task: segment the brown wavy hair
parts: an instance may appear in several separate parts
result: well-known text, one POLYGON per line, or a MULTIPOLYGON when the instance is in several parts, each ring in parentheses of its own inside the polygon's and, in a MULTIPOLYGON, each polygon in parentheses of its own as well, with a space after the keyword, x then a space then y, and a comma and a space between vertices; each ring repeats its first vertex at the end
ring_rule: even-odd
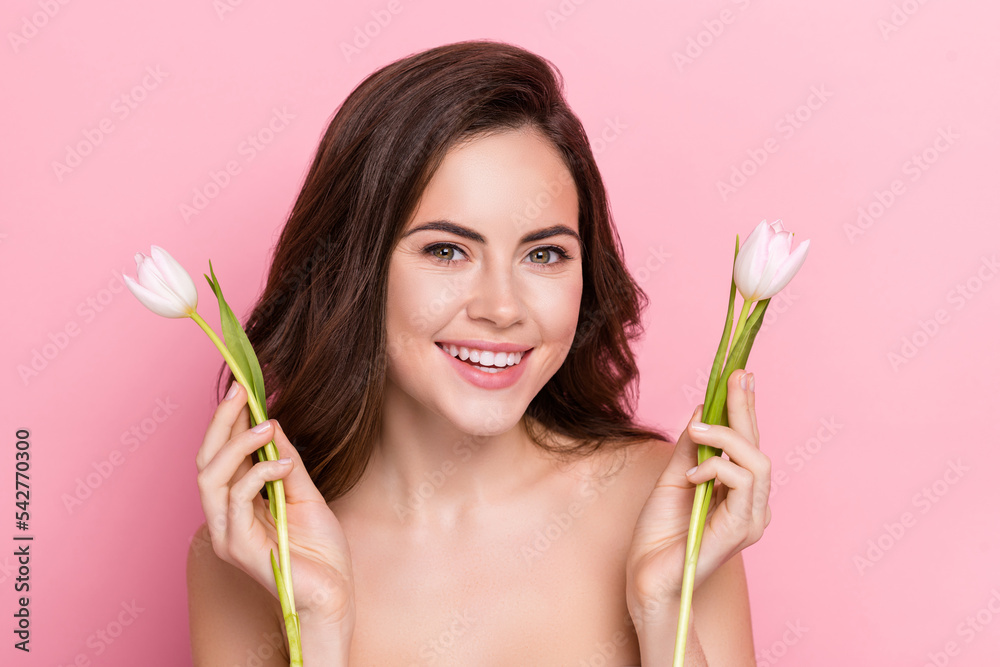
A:
MULTIPOLYGON (((424 189, 451 145, 482 134, 531 127, 541 132, 558 149, 575 182, 579 203, 579 232, 582 239, 583 289, 577 331, 564 363, 528 405, 524 419, 530 438, 541 448, 573 457, 652 439, 673 442, 668 436, 633 421, 639 372, 629 343, 644 333, 640 317, 649 300, 627 271, 602 180, 583 126, 564 100, 562 74, 548 60, 512 44, 480 39, 444 45, 405 57, 372 73, 348 95, 331 120, 278 241, 265 287, 244 326, 263 369, 270 418, 277 419, 299 453, 317 487, 329 503, 351 490, 363 474, 379 432, 390 345, 386 339, 387 280, 390 257, 424 189), (553 433, 569 439, 570 445, 556 446, 553 433)), ((235 378, 224 363, 220 373, 219 397, 235 378)))

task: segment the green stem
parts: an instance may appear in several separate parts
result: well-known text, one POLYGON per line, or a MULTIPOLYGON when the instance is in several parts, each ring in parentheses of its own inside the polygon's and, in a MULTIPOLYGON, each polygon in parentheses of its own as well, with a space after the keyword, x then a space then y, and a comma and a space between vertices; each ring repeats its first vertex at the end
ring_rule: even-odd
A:
MULTIPOLYGON (((298 635, 298 619, 296 613, 292 586, 285 497, 282 479, 267 482, 269 498, 274 498, 276 510, 275 520, 278 540, 281 580, 278 587, 279 597, 289 634, 289 644, 293 667, 297 667, 302 664, 300 643, 298 635), (294 621, 295 637, 291 631, 292 623, 288 619, 294 621)), ((206 334, 218 349, 227 363, 237 381, 247 389, 249 408, 256 424, 266 421, 266 415, 250 388, 251 384, 224 343, 197 312, 193 311, 190 316, 206 334)), ((259 460, 278 460, 279 453, 273 439, 257 450, 259 460)))
POLYGON ((727 360, 732 349, 732 346, 740 337, 746 324, 751 307, 756 302, 744 300, 740 314, 738 318, 735 331, 730 342, 730 347, 726 354, 727 360))
MULTIPOLYGON (((731 279, 731 284, 724 327, 712 366, 705 396, 705 408, 709 405, 718 388, 718 383, 721 376, 732 331, 735 297, 737 288, 734 275, 731 279)), ((737 235, 734 256, 734 273, 735 271, 735 261, 739 251, 739 235, 737 235)))
MULTIPOLYGON (((754 302, 744 302, 736 324, 735 330, 729 344, 729 349, 726 355, 726 361, 723 365, 721 375, 716 385, 716 389, 713 395, 706 398, 706 403, 703 409, 702 422, 709 424, 720 424, 725 409, 727 393, 723 383, 729 380, 725 371, 731 359, 731 353, 735 344, 739 341, 747 322, 751 307, 754 302)), ((714 451, 718 454, 718 448, 708 448, 714 451)))
POLYGON ((683 666, 689 622, 698 554, 704 523, 701 519, 701 509, 704 504, 705 497, 710 497, 710 485, 715 479, 697 485, 689 527, 683 575, 681 596, 673 662, 674 667, 679 667, 683 666))
MULTIPOLYGON (((745 366, 752 344, 761 325, 770 300, 766 299, 758 302, 752 313, 748 304, 744 304, 732 340, 732 344, 713 392, 706 396, 706 403, 702 416, 702 421, 709 424, 728 426, 728 415, 726 411, 726 383, 732 372, 745 366)), ((715 479, 700 484, 696 487, 686 547, 685 567, 683 573, 679 620, 675 644, 674 667, 683 667, 687 633, 698 558, 715 479)), ((698 444, 698 465, 710 458, 722 454, 719 448, 698 444)), ((724 332, 723 342, 728 332, 724 332)))
MULTIPOLYGON (((715 480, 714 478, 696 486, 686 545, 678 623, 675 639, 673 667, 683 667, 698 558, 715 480)), ((736 288, 734 279, 731 289, 728 314, 707 389, 701 420, 705 423, 727 425, 725 410, 727 390, 724 384, 728 379, 725 371, 730 362, 730 353, 744 331, 753 302, 744 301, 734 332, 730 339, 730 332, 736 288)), ((698 465, 710 458, 722 454, 719 448, 698 444, 698 465)), ((739 241, 737 236, 737 255, 739 247, 739 241)))

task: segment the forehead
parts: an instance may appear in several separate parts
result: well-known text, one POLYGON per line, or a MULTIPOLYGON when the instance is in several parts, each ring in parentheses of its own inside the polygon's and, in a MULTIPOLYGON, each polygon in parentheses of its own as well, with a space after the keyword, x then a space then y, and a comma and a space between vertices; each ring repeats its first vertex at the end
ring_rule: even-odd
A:
POLYGON ((578 204, 575 183, 557 148, 536 130, 528 128, 476 136, 455 145, 447 153, 425 189, 409 228, 430 216, 450 219, 455 218, 469 224, 490 226, 502 223, 520 228, 543 226, 547 223, 561 223, 578 230, 578 204))

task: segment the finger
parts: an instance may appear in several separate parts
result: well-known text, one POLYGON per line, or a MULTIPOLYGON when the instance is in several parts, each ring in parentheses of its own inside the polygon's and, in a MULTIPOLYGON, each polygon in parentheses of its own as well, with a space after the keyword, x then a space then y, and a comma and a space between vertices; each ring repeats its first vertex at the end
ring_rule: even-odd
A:
MULTIPOLYGON (((690 432, 697 441, 721 449, 734 464, 748 471, 753 475, 754 483, 752 502, 754 513, 762 516, 768 500, 771 486, 771 459, 730 427, 718 425, 708 425, 708 429, 703 431, 691 428, 690 432)), ((711 457, 707 462, 720 457, 711 457)), ((721 505, 722 498, 718 501, 721 505)))
POLYGON ((200 473, 214 458, 223 445, 231 439, 234 427, 241 413, 242 408, 247 405, 247 397, 246 390, 238 383, 234 382, 226 396, 217 407, 209 424, 202 444, 196 456, 196 466, 200 473))
POLYGON ((249 403, 245 402, 230 432, 229 439, 251 428, 251 415, 249 403))
POLYGON ((770 509, 767 502, 770 484, 769 480, 759 480, 745 469, 719 457, 712 457, 699 466, 689 477, 692 483, 697 484, 716 478, 716 488, 723 487, 719 497, 711 509, 724 507, 726 512, 717 519, 711 519, 718 526, 724 526, 737 533, 746 532, 746 537, 753 542, 759 538, 770 519, 770 509))
POLYGON ((210 487, 228 486, 233 479, 240 465, 247 461, 253 452, 264 447, 274 438, 274 420, 268 420, 228 440, 217 454, 202 470, 199 474, 199 482, 203 482, 210 487))
MULTIPOLYGON (((248 401, 243 406, 238 417, 231 430, 230 439, 231 439, 251 428, 251 414, 248 401)), ((251 456, 244 459, 237 469, 232 479, 239 479, 247 474, 254 462, 251 456)))
POLYGON ((689 436, 697 443, 711 446, 722 450, 736 464, 751 471, 755 477, 770 479, 771 460, 753 444, 733 428, 720 425, 712 425, 691 423, 688 429, 689 436))
MULTIPOLYGON (((697 484, 713 479, 722 484, 728 489, 724 506, 733 518, 743 522, 752 522, 754 518, 753 496, 754 478, 752 473, 730 461, 717 457, 711 457, 701 464, 693 473, 688 476, 691 482, 697 484)), ((724 505, 720 501, 720 508, 724 505)))
POLYGON ((316 486, 304 464, 299 453, 295 447, 289 440, 278 422, 274 421, 276 427, 274 435, 274 442, 278 449, 280 458, 288 457, 292 459, 291 470, 284 482, 284 489, 287 502, 317 502, 328 503, 316 486))
POLYGON ((261 461, 252 466, 247 474, 237 481, 229 491, 228 530, 231 546, 231 553, 244 556, 265 550, 271 540, 261 522, 257 522, 254 505, 260 497, 259 505, 264 506, 264 501, 259 495, 266 482, 283 478, 288 474, 291 464, 278 461, 261 461))
POLYGON ((748 408, 751 418, 754 438, 753 441, 757 443, 759 449, 760 441, 755 408, 755 374, 751 373, 750 372, 748 380, 748 408))
POLYGON ((661 477, 661 481, 667 476, 668 470, 671 477, 678 476, 683 478, 686 470, 698 464, 697 444, 690 438, 689 433, 692 423, 701 420, 704 404, 699 404, 693 413, 685 429, 680 433, 669 462, 661 477))
POLYGON ((247 459, 252 452, 268 443, 273 435, 273 421, 269 420, 255 428, 265 425, 269 427, 260 431, 252 429, 245 431, 227 442, 215 456, 198 474, 197 481, 206 518, 212 528, 225 532, 229 500, 230 484, 236 474, 237 470, 247 459))
POLYGON ((748 385, 749 375, 744 369, 737 369, 730 376, 727 382, 727 397, 726 402, 729 427, 739 433, 750 442, 759 447, 759 441, 756 437, 749 402, 749 393, 748 385))

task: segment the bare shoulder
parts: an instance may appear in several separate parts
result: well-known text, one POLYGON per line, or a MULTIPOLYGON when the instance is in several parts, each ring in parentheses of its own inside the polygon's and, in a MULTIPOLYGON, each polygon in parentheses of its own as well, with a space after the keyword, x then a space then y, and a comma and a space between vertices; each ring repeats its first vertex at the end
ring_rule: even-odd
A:
POLYGON ((617 456, 620 460, 623 474, 627 475, 631 484, 638 488, 646 490, 647 494, 652 491, 657 481, 673 455, 675 442, 665 442, 654 437, 623 448, 617 456))
POLYGON ((220 559, 214 551, 206 524, 202 523, 192 537, 188 552, 186 568, 191 648, 194 665, 242 664, 254 656, 254 665, 288 665, 280 603, 272 594, 242 570, 220 559))

